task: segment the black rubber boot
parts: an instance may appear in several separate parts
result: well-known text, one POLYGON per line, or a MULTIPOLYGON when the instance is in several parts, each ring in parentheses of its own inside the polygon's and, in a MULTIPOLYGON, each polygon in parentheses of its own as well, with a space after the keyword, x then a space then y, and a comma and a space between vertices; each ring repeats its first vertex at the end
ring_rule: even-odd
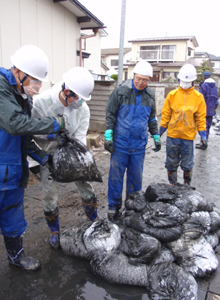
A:
POLYGON ((37 271, 41 266, 40 262, 37 260, 30 257, 25 256, 22 244, 22 239, 20 236, 14 237, 5 237, 4 235, 4 240, 6 249, 7 251, 9 262, 12 266, 13 265, 20 267, 25 270, 30 271, 37 271))
POLYGON ((195 190, 196 189, 195 187, 191 187, 190 185, 192 178, 192 171, 194 169, 190 169, 192 170, 185 171, 183 173, 184 184, 188 185, 191 189, 195 190))
POLYGON ((167 171, 168 175, 168 179, 170 183, 170 185, 176 184, 177 182, 177 171, 168 171, 170 170, 167 171))
POLYGON ((51 231, 51 235, 49 243, 52 248, 56 250, 60 248, 60 241, 59 224, 59 211, 58 207, 52 211, 46 212, 45 210, 44 212, 47 223, 51 231))
POLYGON ((200 144, 196 144, 196 146, 194 146, 198 149, 205 150, 208 148, 206 146, 201 143, 200 144))
POLYGON ((111 221, 115 221, 119 220, 121 216, 121 212, 120 211, 121 207, 118 207, 114 210, 108 210, 108 219, 111 221))

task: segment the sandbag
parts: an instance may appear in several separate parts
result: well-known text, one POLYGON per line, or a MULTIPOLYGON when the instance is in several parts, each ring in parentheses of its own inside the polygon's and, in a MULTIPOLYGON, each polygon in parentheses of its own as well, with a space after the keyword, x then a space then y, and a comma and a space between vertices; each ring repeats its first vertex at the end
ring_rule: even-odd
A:
POLYGON ((149 263, 155 257, 160 253, 161 247, 161 243, 155 238, 149 235, 133 230, 129 228, 124 228, 123 232, 121 234, 121 241, 120 245, 118 249, 128 256, 132 261, 142 263, 149 263))
POLYGON ((184 270, 180 267, 173 263, 162 263, 156 264, 151 266, 148 270, 148 279, 147 292, 150 299, 155 300, 197 300, 198 286, 196 281, 193 276, 184 270))
POLYGON ((134 210, 136 212, 142 211, 146 206, 147 203, 145 199, 144 192, 142 191, 138 191, 131 193, 126 197, 125 204, 125 208, 128 210, 134 210))
POLYGON ((67 133, 62 140, 62 144, 58 144, 53 156, 51 170, 53 179, 58 182, 62 182, 66 183, 76 181, 93 181, 102 182, 102 178, 100 173, 96 165, 93 155, 86 145, 85 145, 80 141, 76 139, 71 137, 67 133))

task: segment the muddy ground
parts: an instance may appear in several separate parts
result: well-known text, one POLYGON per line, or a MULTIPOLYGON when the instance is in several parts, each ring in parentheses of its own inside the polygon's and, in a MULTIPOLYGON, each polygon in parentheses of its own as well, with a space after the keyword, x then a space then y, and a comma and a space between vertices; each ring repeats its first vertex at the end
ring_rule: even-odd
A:
MULTIPOLYGON (((7 257, 2 236, 0 236, 0 300, 7 300, 30 300, 34 299, 39 300, 53 299, 58 300, 76 299, 85 300, 106 300, 117 299, 148 300, 145 288, 122 286, 111 284, 96 276, 92 273, 88 262, 81 259, 65 256, 61 250, 55 251, 49 247, 49 230, 45 221, 41 200, 41 187, 34 175, 30 175, 29 183, 25 193, 25 215, 28 223, 24 238, 24 247, 26 254, 40 260, 42 264, 41 270, 35 273, 29 273, 8 265, 7 257)), ((195 162, 192 185, 200 192, 201 192, 208 201, 213 202, 220 208, 220 135, 216 135, 212 128, 210 136, 208 147, 206 151, 195 149, 195 162)), ((86 218, 82 208, 80 196, 74 184, 65 184, 57 183, 59 195, 60 221, 60 228, 61 232, 71 226, 76 225, 80 222, 85 222, 86 218)), ((143 192, 152 182, 159 182, 168 183, 166 170, 164 167, 166 133, 162 137, 162 148, 160 152, 156 153, 152 151, 154 141, 150 138, 146 151, 143 179, 143 192)), ((98 210, 99 217, 104 217, 107 212, 107 189, 110 154, 104 150, 103 143, 103 134, 98 148, 91 149, 95 158, 97 166, 102 175, 103 183, 93 183, 95 192, 99 201, 98 210)), ((210 277, 199 282, 199 293, 198 300, 220 300, 220 289, 219 283, 220 275, 220 271, 218 271, 210 277)), ((178 182, 183 182, 181 169, 178 172, 178 182)), ((199 141, 199 136, 197 135, 195 143, 199 141)))

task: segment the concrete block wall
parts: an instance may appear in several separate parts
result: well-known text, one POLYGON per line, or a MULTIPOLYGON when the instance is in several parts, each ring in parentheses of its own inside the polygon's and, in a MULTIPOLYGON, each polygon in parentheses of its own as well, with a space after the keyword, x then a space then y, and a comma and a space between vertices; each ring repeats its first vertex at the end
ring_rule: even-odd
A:
MULTIPOLYGON (((89 130, 95 132, 101 133, 105 132, 105 109, 110 95, 115 88, 114 81, 95 81, 95 86, 92 95, 92 99, 87 102, 90 108, 90 123, 89 130)), ((153 82, 148 85, 155 91, 156 109, 156 116, 160 116, 162 112, 162 108, 166 97, 169 92, 174 89, 178 88, 178 83, 157 83, 153 82)), ((199 90, 199 86, 198 84, 194 86, 196 90, 199 90)))

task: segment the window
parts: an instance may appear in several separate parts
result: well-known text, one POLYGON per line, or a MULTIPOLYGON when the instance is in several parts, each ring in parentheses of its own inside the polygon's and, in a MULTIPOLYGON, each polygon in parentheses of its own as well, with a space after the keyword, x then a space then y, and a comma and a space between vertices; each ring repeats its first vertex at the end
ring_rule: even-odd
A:
POLYGON ((159 59, 159 54, 160 46, 140 46, 140 58, 144 59, 148 59, 155 60, 159 59))
POLYGON ((125 80, 129 79, 128 78, 128 73, 129 72, 125 71, 125 80))
POLYGON ((176 46, 169 45, 165 45, 163 46, 162 47, 162 59, 170 60, 174 60, 174 58, 175 50, 176 46))
POLYGON ((188 49, 188 56, 191 56, 191 51, 192 50, 188 49))
POLYGON ((118 66, 118 64, 119 60, 117 59, 112 59, 111 62, 111 66, 118 66))
POLYGON ((179 80, 178 79, 177 77, 178 73, 179 72, 164 72, 163 75, 163 81, 166 81, 167 80, 171 82, 179 80))
POLYGON ((86 39, 82 39, 81 41, 82 45, 82 50, 86 50, 86 39))

